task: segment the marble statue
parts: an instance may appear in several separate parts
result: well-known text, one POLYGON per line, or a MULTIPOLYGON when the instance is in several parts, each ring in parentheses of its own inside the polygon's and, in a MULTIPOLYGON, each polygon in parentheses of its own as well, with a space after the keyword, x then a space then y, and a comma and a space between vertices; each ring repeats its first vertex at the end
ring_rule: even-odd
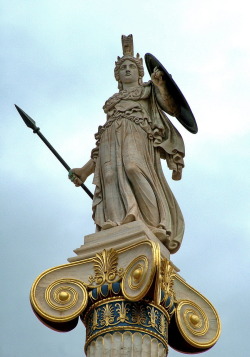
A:
POLYGON ((98 231, 107 229, 134 221, 142 221, 163 243, 171 253, 175 253, 179 248, 184 234, 184 220, 178 204, 163 174, 161 163, 161 159, 166 160, 169 169, 173 171, 172 178, 180 181, 183 166, 184 146, 182 137, 166 115, 177 116, 180 109, 170 94, 163 78, 163 74, 158 68, 154 69, 149 82, 143 83, 144 70, 142 60, 138 54, 134 58, 133 41, 132 35, 128 36, 122 36, 123 56, 118 58, 115 64, 114 74, 118 84, 119 92, 110 97, 103 106, 107 119, 103 126, 99 126, 97 134, 95 134, 96 146, 92 151, 90 160, 81 168, 76 168, 71 170, 69 177, 76 186, 80 186, 90 174, 94 173, 93 183, 96 185, 93 202, 93 217, 98 231))

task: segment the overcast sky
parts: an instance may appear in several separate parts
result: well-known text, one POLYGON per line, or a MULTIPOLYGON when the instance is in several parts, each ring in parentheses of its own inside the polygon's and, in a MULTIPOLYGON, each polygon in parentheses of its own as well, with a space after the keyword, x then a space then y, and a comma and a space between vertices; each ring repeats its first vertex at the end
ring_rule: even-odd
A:
MULTIPOLYGON (((186 147, 185 167, 182 181, 173 182, 169 171, 163 161, 164 171, 185 217, 186 230, 182 247, 172 259, 187 282, 207 297, 219 312, 222 323, 222 335, 216 346, 204 355, 214 357, 247 357, 249 353, 249 302, 250 298, 249 275, 250 266, 249 211, 249 151, 250 132, 249 107, 250 80, 249 1, 215 0, 103 1, 91 0, 0 0, 0 36, 1 90, 0 94, 1 216, 1 314, 0 357, 83 357, 85 329, 81 323, 70 333, 57 333, 47 328, 38 321, 31 310, 29 302, 29 292, 34 279, 47 268, 66 263, 68 258, 74 255, 73 250, 83 244, 83 236, 95 232, 91 217, 91 200, 80 188, 76 189, 67 179, 67 172, 33 132, 27 128, 14 108, 14 104, 18 105, 36 121, 42 132, 72 168, 82 166, 88 159, 95 142, 93 135, 106 120, 102 108, 106 99, 117 91, 117 84, 113 76, 114 61, 122 52, 120 36, 133 33, 135 50, 142 56, 148 51, 156 56, 173 76, 188 101, 197 120, 199 131, 197 135, 191 134, 174 119, 174 123, 183 136, 186 147)), ((170 348, 169 357, 181 356, 170 348)), ((86 183, 93 192, 92 181, 90 177, 86 183)), ((144 80, 150 79, 146 72, 144 80)))

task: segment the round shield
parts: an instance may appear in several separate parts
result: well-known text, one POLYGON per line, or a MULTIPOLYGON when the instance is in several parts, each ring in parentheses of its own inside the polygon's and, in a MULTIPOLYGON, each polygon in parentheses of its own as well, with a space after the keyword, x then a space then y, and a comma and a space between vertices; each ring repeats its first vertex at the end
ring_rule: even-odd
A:
POLYGON ((179 88, 175 82, 172 77, 160 62, 150 53, 145 53, 145 60, 148 71, 150 75, 153 73, 155 67, 156 67, 163 72, 163 78, 170 94, 180 107, 180 113, 177 117, 178 121, 189 131, 194 134, 198 132, 198 129, 196 121, 187 101, 179 88))

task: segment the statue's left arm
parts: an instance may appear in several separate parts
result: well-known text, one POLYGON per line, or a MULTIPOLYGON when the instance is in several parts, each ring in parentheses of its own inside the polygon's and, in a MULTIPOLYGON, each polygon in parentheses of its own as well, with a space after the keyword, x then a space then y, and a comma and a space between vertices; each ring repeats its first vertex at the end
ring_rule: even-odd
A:
POLYGON ((151 76, 151 79, 155 87, 155 92, 157 100, 161 108, 166 112, 172 116, 173 116, 177 117, 180 112, 180 108, 179 106, 169 92, 165 82, 163 79, 163 74, 159 69, 155 68, 151 76))
MULTIPOLYGON (((174 127, 170 121, 169 122, 174 133, 170 139, 170 133, 168 134, 165 142, 160 145, 162 148, 164 145, 165 152, 167 152, 166 158, 168 165, 169 169, 173 170, 172 178, 175 180, 180 180, 182 175, 182 169, 184 166, 183 158, 184 156, 184 146, 183 141, 178 131, 174 127)), ((168 90, 166 83, 163 79, 163 73, 159 69, 155 68, 151 76, 151 79, 154 86, 156 99, 161 109, 165 112, 172 116, 177 117, 180 112, 180 107, 171 95, 168 90)))

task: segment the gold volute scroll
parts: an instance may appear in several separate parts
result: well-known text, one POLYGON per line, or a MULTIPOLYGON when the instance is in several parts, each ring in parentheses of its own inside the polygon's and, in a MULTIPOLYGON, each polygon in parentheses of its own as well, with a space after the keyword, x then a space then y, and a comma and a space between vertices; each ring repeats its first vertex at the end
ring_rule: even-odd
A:
POLYGON ((174 289, 176 296, 176 307, 175 318, 170 324, 169 345, 181 352, 188 353, 195 353, 207 350, 213 346, 218 341, 221 330, 221 326, 220 319, 217 312, 211 303, 201 294, 184 281, 179 275, 176 275, 174 279, 174 289), (179 335, 172 338, 173 336, 172 329, 179 335), (187 296, 189 299, 183 299, 183 296, 187 296), (178 345, 177 341, 184 341, 178 345), (181 349, 177 346, 182 346, 181 349))
POLYGON ((160 249, 158 244, 153 242, 147 242, 147 254, 137 256, 137 257, 132 260, 125 270, 121 285, 123 295, 127 299, 131 301, 138 301, 144 298, 153 283, 156 271, 158 265, 159 253, 160 249))
POLYGON ((205 336, 209 329, 209 321, 207 316, 204 310, 201 309, 198 305, 191 301, 186 300, 182 300, 178 305, 177 312, 177 316, 179 313, 178 319, 183 321, 186 328, 190 331, 192 335, 199 336, 205 336))
POLYGON ((39 284, 43 276, 40 276, 35 282, 32 287, 30 297, 32 306, 39 316, 49 321, 56 322, 65 322, 70 321, 79 316, 84 309, 86 308, 88 300, 88 295, 87 290, 84 284, 80 281, 76 279, 62 279, 56 280, 52 283, 48 285, 44 292, 44 294, 40 294, 39 284))

